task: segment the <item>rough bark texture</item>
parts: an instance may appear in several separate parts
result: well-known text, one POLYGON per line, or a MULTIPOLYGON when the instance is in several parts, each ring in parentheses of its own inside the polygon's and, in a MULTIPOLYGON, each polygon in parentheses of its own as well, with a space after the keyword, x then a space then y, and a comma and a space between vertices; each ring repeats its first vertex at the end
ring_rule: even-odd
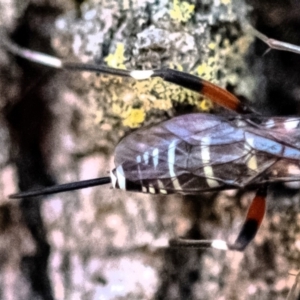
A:
MULTIPOLYGON (((210 104, 191 93, 157 80, 138 83, 113 77, 84 73, 59 72, 18 59, 8 54, 0 46, 0 89, 1 93, 0 138, 1 147, 0 164, 1 203, 0 212, 0 297, 4 299, 285 299, 295 279, 289 272, 297 273, 299 257, 299 217, 297 211, 298 195, 281 187, 274 187, 270 200, 270 208, 258 236, 244 253, 169 249, 160 248, 171 238, 178 235, 196 238, 220 238, 232 240, 238 232, 251 197, 251 193, 235 192, 184 198, 177 196, 166 197, 135 194, 112 190, 106 186, 53 196, 46 199, 38 198, 18 202, 7 200, 7 195, 19 189, 24 190, 52 184, 105 176, 113 165, 113 148, 122 137, 133 128, 153 123, 181 113, 209 108, 210 104)), ((196 74, 221 85, 249 100, 263 113, 292 114, 299 110, 298 93, 298 63, 300 56, 273 51, 263 56, 266 47, 257 41, 251 46, 251 36, 243 34, 248 9, 245 3, 235 0, 186 2, 178 1, 86 1, 80 6, 64 1, 33 0, 22 7, 12 0, 0 2, 0 23, 16 42, 26 47, 51 54, 55 53, 72 61, 91 61, 129 69, 163 67, 172 67, 196 74)), ((250 1, 254 25, 270 36, 297 44, 298 33, 297 14, 300 4, 294 1, 250 1)))

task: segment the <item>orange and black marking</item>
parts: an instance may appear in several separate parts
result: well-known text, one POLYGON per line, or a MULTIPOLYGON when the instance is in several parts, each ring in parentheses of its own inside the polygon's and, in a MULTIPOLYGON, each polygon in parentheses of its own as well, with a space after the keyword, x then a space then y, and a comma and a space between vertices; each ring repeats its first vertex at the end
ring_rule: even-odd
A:
POLYGON ((154 70, 152 77, 160 77, 164 80, 178 85, 201 94, 207 97, 217 104, 234 111, 240 113, 244 113, 248 111, 245 107, 236 96, 224 89, 212 83, 194 75, 187 73, 167 68, 167 69, 154 70))
POLYGON ((250 206, 244 223, 239 235, 236 240, 234 244, 229 247, 233 250, 243 251, 246 247, 254 238, 261 224, 265 214, 266 208, 267 185, 262 185, 257 192, 250 206))

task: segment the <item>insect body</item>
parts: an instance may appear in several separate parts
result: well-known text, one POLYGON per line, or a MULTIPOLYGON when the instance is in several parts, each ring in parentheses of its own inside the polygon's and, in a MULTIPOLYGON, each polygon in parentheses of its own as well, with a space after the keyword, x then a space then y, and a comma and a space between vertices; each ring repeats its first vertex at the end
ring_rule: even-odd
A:
POLYGON ((298 169, 299 175, 300 145, 298 141, 300 137, 299 125, 300 119, 266 118, 258 119, 244 118, 240 116, 228 118, 209 114, 191 114, 177 117, 152 127, 140 129, 123 139, 115 149, 115 160, 116 168, 111 173, 113 186, 118 188, 155 194, 179 193, 184 194, 197 194, 208 191, 250 187, 254 187, 268 182, 298 180, 300 176, 293 178, 290 170, 298 169))
MULTIPOLYGON (((300 118, 265 118, 255 114, 220 116, 204 114, 191 114, 177 117, 154 126, 138 130, 123 139, 115 149, 115 169, 111 171, 111 176, 50 187, 41 190, 24 192, 12 195, 11 198, 19 198, 61 192, 110 183, 115 188, 154 194, 168 194, 175 193, 196 195, 206 191, 246 188, 256 188, 257 192, 249 209, 246 220, 236 241, 232 246, 223 241, 198 241, 175 239, 170 245, 181 247, 194 247, 210 246, 223 249, 243 250, 254 237, 264 216, 267 185, 271 182, 284 181, 300 181, 300 118)), ((86 71, 92 71, 143 80, 152 77, 160 77, 166 81, 174 83, 205 95, 214 101, 234 111, 243 113, 249 112, 236 97, 225 90, 195 76, 174 70, 164 69, 141 71, 131 71, 91 65, 71 63, 17 46, 8 40, 1 42, 12 52, 23 57, 55 68, 72 69, 86 71)))
MULTIPOLYGON (((103 184, 111 182, 113 187, 124 190, 156 194, 168 194, 177 193, 190 195, 208 191, 247 188, 256 188, 264 183, 298 181, 300 177, 300 126, 300 118, 257 118, 236 116, 232 117, 219 116, 208 114, 190 114, 177 117, 170 120, 151 127, 138 130, 123 139, 115 149, 115 162, 116 168, 111 171, 111 176, 102 178, 99 182, 95 181, 95 185, 103 184)), ((15 195, 21 198, 29 194, 32 196, 41 192, 34 191, 15 195)), ((88 186, 94 185, 92 181, 88 181, 88 186)))
MULTIPOLYGON (((138 130, 123 139, 115 149, 115 162, 116 168, 111 171, 111 178, 107 177, 59 186, 50 187, 42 190, 26 192, 10 196, 14 198, 18 198, 52 193, 104 184, 111 182, 113 187, 125 190, 156 194, 169 194, 173 193, 188 194, 198 194, 202 192, 228 189, 249 188, 257 188, 270 182, 283 181, 300 181, 300 157, 299 130, 300 118, 257 118, 236 116, 230 117, 202 114, 191 114, 181 116, 148 128, 138 130)), ((249 210, 251 223, 256 222, 250 232, 257 230, 264 213, 264 203, 265 189, 260 189, 257 195, 258 202, 254 202, 254 213, 249 210), (260 213, 259 218, 256 213, 260 213)), ((230 246, 236 249, 244 249, 245 243, 241 245, 230 246)), ((247 236, 246 244, 250 243, 247 236)))

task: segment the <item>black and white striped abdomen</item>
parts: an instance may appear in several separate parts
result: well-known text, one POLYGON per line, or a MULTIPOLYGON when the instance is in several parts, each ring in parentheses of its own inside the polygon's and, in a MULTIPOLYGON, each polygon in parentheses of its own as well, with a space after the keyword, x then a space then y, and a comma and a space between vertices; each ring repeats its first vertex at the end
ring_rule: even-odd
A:
POLYGON ((277 166, 279 160, 300 160, 300 154, 299 149, 284 145, 272 138, 263 136, 263 129, 248 122, 241 122, 237 119, 228 119, 219 116, 203 114, 191 114, 178 117, 151 127, 138 130, 122 140, 116 148, 115 153, 115 161, 116 167, 111 174, 113 186, 120 189, 164 194, 171 193, 196 194, 205 191, 244 187, 259 181, 262 174, 265 178, 275 174, 274 170, 277 166))

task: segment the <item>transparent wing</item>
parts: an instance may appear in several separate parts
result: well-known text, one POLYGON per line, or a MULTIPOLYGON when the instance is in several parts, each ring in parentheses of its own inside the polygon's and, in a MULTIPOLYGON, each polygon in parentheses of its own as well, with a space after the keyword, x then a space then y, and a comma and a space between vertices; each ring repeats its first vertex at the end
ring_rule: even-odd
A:
POLYGON ((257 118, 259 125, 246 129, 259 135, 263 135, 268 138, 284 145, 290 146, 294 148, 300 149, 300 117, 275 117, 271 118, 261 117, 257 118))
MULTIPOLYGON (((258 125, 246 120, 242 122, 240 117, 227 119, 221 116, 202 114, 191 114, 178 117, 149 128, 144 128, 133 133, 122 140, 115 150, 115 160, 116 166, 122 165, 126 179, 142 186, 150 186, 157 190, 162 189, 168 192, 177 192, 185 194, 196 194, 202 191, 237 188, 258 184, 262 181, 276 181, 276 178, 287 176, 287 172, 283 167, 295 162, 295 160, 284 156, 287 148, 282 141, 273 138, 271 128, 266 132, 265 120, 260 121, 258 125)), ((273 135, 280 129, 274 126, 273 135)), ((294 147, 293 151, 300 151, 294 147)))

